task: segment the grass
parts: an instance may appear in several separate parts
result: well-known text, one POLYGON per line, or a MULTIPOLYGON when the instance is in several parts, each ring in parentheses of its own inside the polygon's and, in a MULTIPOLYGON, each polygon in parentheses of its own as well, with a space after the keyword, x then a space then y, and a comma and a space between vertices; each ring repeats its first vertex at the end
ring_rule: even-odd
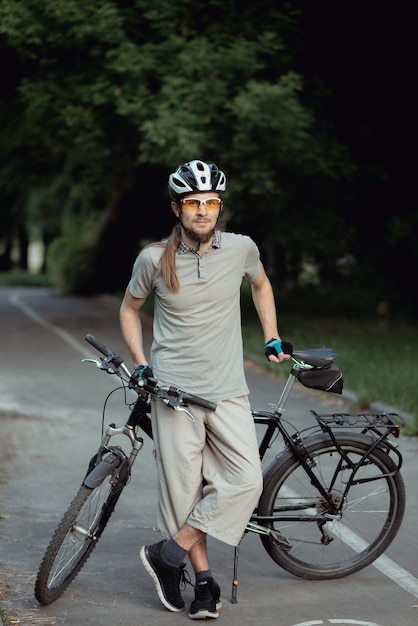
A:
POLYGON ((12 270, 8 272, 0 272, 0 287, 7 287, 21 286, 30 287, 47 287, 51 286, 51 282, 49 276, 43 273, 32 273, 22 270, 12 270))
MULTIPOLYGON (((418 435, 418 363, 416 357, 418 349, 418 328, 404 323, 392 323, 388 326, 381 326, 375 321, 320 317, 314 318, 297 314, 280 314, 279 325, 281 336, 292 343, 295 349, 301 349, 325 346, 332 348, 337 354, 336 364, 343 373, 344 388, 356 394, 360 406, 366 407, 373 401, 381 402, 409 415, 407 430, 408 434, 418 435)), ((252 319, 246 323, 244 313, 244 347, 246 351, 263 357, 263 334, 252 319)), ((279 375, 277 366, 266 366, 279 375)))

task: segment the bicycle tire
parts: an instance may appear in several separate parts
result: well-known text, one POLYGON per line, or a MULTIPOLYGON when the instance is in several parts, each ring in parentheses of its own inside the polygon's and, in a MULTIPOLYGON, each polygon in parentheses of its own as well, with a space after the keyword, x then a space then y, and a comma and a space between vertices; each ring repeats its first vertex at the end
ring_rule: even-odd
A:
POLYGON ((119 478, 116 482, 111 482, 110 476, 94 489, 82 485, 68 508, 56 530, 47 548, 39 569, 35 585, 35 597, 41 604, 46 605, 50 604, 60 597, 77 575, 91 554, 104 530, 109 519, 125 486, 126 482, 119 478))
MULTIPOLYGON (((258 511, 259 516, 275 516, 274 522, 259 522, 279 533, 276 537, 260 535, 263 544, 270 557, 285 570, 298 577, 313 580, 324 580, 344 577, 365 568, 378 558, 387 548, 395 537, 402 522, 405 508, 405 486, 400 473, 396 471, 396 465, 383 449, 376 448, 368 458, 367 463, 358 470, 357 478, 369 478, 373 475, 380 479, 351 485, 344 502, 341 497, 349 471, 345 463, 339 472, 332 493, 337 502, 341 500, 341 519, 325 522, 324 528, 331 540, 328 546, 321 542, 321 532, 317 523, 313 521, 279 521, 287 514, 278 507, 307 507, 300 511, 303 516, 311 518, 327 504, 311 482, 299 461, 289 449, 266 470, 264 489, 259 502, 258 511)), ((329 437, 321 434, 304 441, 304 447, 315 463, 314 472, 329 492, 330 480, 341 458, 335 445, 329 437)), ((371 436, 341 432, 338 437, 340 445, 353 461, 359 461, 372 442, 371 436)))

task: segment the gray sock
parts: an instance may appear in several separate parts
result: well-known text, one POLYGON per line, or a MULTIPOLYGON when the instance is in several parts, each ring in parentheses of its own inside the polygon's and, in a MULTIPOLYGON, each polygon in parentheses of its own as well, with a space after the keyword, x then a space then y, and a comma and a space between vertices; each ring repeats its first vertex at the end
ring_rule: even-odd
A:
POLYGON ((161 553, 164 559, 171 565, 178 567, 182 564, 184 560, 187 555, 188 551, 184 549, 172 538, 165 543, 161 553))
POLYGON ((210 570, 203 570, 205 571, 198 572, 197 571, 195 575, 195 579, 196 587, 202 580, 209 579, 214 579, 210 570))

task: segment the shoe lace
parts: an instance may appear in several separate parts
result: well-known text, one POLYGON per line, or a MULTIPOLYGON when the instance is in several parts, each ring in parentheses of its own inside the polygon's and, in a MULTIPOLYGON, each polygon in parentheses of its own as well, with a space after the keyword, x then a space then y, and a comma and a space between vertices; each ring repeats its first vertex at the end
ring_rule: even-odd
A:
POLYGON ((186 589, 187 584, 192 585, 190 586, 194 587, 193 583, 191 581, 191 577, 189 573, 186 569, 185 570, 186 566, 183 562, 180 567, 180 590, 183 591, 186 589))

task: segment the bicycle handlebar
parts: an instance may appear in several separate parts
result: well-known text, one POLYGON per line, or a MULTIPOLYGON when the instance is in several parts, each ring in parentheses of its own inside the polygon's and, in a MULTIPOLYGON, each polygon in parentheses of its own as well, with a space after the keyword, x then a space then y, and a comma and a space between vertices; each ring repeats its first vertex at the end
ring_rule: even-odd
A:
MULTIPOLYGON (((216 410, 217 406, 215 403, 193 394, 190 394, 174 386, 165 386, 159 385, 158 381, 154 378, 142 379, 140 384, 131 374, 129 381, 134 383, 134 387, 146 392, 159 399, 172 398, 185 404, 190 403, 212 411, 216 410)), ((105 356, 107 364, 112 363, 115 367, 119 367, 124 364, 123 359, 120 357, 94 336, 89 333, 85 336, 86 341, 89 343, 105 356)), ((130 376, 129 370, 125 366, 124 368, 130 376)))
POLYGON ((174 395, 177 395, 177 391, 181 393, 184 401, 197 405, 209 410, 214 411, 216 410, 217 406, 216 404, 210 401, 195 395, 186 393, 181 391, 181 390, 170 387, 170 390, 168 391, 168 395, 171 395, 174 390, 174 395))
POLYGON ((107 357, 111 357, 116 356, 108 347, 92 335, 89 333, 85 336, 85 340, 89 343, 105 356, 107 357))

